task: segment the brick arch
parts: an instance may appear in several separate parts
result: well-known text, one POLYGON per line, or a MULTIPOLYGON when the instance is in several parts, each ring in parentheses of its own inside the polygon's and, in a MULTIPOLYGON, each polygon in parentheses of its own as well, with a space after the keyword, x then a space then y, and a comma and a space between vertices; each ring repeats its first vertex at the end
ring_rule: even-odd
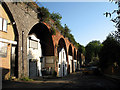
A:
POLYGON ((58 44, 57 50, 58 56, 59 58, 59 50, 60 52, 62 48, 64 48, 66 53, 66 59, 68 62, 67 57, 67 51, 66 44, 64 38, 60 38, 58 44))
POLYGON ((79 51, 77 49, 77 60, 79 60, 79 51))
POLYGON ((45 24, 41 23, 38 23, 34 25, 30 31, 28 35, 32 34, 33 33, 38 37, 36 38, 40 39, 40 41, 42 48, 43 56, 54 56, 54 48, 53 41, 51 33, 49 29, 45 24))
POLYGON ((76 61, 76 49, 74 47, 74 58, 76 61))
MULTIPOLYGON (((14 25, 12 24, 11 25, 13 29, 13 32, 15 36, 14 39, 14 41, 17 41, 17 44, 15 46, 15 61, 11 61, 11 58, 10 61, 10 72, 12 71, 12 73, 10 73, 10 74, 11 76, 13 72, 14 73, 14 76, 18 78, 18 72, 19 74, 18 65, 19 67, 18 62, 18 42, 19 38, 17 37, 19 37, 19 33, 17 32, 19 32, 17 28, 17 26, 15 23, 14 25), (12 64, 14 64, 15 69, 14 67, 14 70, 12 64)), ((15 20, 10 10, 6 4, 6 3, 3 2, 1 3, 2 7, 7 15, 10 21, 10 22, 7 23, 13 23, 15 22, 15 20)), ((12 49, 12 45, 11 43, 11 47, 12 49)), ((10 56, 11 56, 11 55, 10 54, 10 56)))
MULTIPOLYGON (((4 3, 3 1, 2 6, 7 14, 11 22, 11 23, 15 22, 15 20, 11 12, 7 6, 6 3, 4 3)), ((17 41, 18 39, 19 34, 18 31, 16 24, 13 25, 12 23, 13 31, 14 29, 15 39, 13 39, 17 41)))
POLYGON ((68 55, 71 55, 71 57, 73 53, 72 52, 72 47, 70 43, 68 51, 68 55))
MULTIPOLYGON (((18 69, 19 73, 18 72, 20 78, 23 73, 26 77, 27 75, 27 66, 28 68, 27 63, 27 50, 26 46, 27 48, 26 42, 27 44, 27 38, 29 33, 33 27, 39 23, 39 21, 37 17, 37 13, 32 10, 29 10, 28 14, 25 13, 26 9, 26 6, 25 5, 21 5, 21 4, 16 5, 12 3, 6 3, 6 4, 10 10, 13 16, 16 23, 17 31, 18 29, 18 39, 20 39, 18 42, 18 55, 19 53, 18 57, 18 61, 19 67, 18 66, 19 71, 18 69), (24 32, 23 39, 24 37, 24 42, 22 42, 21 37, 22 39, 22 31, 24 31, 24 32), (22 61, 22 57, 21 46, 23 51, 24 51, 23 54, 23 59, 22 61), (22 62, 23 60, 24 64, 22 62), (24 67, 24 69, 21 68, 24 67), (22 46, 23 43, 23 47, 22 46)), ((61 37, 62 38, 63 38, 65 42, 66 46, 67 56, 68 59, 68 50, 70 43, 72 47, 72 49, 73 49, 76 47, 67 39, 62 35, 61 34, 60 32, 56 30, 56 35, 52 35, 49 37, 53 39, 52 40, 53 46, 52 44, 53 49, 52 49, 54 53, 51 54, 55 56, 56 56, 56 50, 57 52, 56 45, 58 45, 58 43, 61 37)), ((47 29, 49 32, 50 30, 50 25, 48 23, 44 23, 43 21, 43 23, 47 29)), ((48 55, 51 53, 49 52, 47 55, 48 55)), ((71 51, 73 52, 75 50, 73 50, 71 51)))

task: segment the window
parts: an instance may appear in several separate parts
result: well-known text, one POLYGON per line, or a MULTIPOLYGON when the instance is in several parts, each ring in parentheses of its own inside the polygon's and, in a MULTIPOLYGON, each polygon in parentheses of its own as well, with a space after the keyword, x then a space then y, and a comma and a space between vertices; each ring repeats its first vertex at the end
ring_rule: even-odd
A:
POLYGON ((59 63, 59 67, 60 69, 60 65, 59 63))
POLYGON ((3 19, 3 31, 6 32, 7 32, 7 20, 3 19))
POLYGON ((0 31, 8 32, 7 31, 7 20, 0 17, 0 31))
POLYGON ((0 42, 0 57, 4 57, 2 58, 7 57, 7 45, 9 44, 0 42))
POLYGON ((30 42, 29 47, 32 48, 37 49, 38 47, 38 41, 32 40, 28 41, 30 42))

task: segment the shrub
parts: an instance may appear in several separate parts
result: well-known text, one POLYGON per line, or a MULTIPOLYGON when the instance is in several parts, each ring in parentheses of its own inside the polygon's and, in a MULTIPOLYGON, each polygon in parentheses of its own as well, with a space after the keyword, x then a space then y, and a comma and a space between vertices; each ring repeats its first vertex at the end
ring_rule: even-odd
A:
POLYGON ((33 79, 31 79, 28 77, 24 77, 19 80, 26 81, 33 81, 33 79))

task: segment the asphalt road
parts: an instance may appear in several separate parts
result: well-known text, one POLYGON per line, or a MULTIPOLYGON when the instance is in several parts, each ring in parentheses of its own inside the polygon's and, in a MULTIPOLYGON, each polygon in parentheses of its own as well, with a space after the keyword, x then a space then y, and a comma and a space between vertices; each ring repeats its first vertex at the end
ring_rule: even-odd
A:
POLYGON ((77 73, 74 73, 62 78, 51 78, 47 79, 49 78, 40 79, 33 81, 3 81, 2 84, 2 88, 3 90, 9 88, 50 88, 48 89, 53 88, 76 88, 85 89, 83 90, 88 89, 86 90, 96 88, 109 90, 110 89, 120 88, 120 83, 119 85, 118 81, 114 80, 112 80, 103 76, 99 75, 95 76, 97 75, 88 74, 86 75, 80 72, 75 72, 77 73))

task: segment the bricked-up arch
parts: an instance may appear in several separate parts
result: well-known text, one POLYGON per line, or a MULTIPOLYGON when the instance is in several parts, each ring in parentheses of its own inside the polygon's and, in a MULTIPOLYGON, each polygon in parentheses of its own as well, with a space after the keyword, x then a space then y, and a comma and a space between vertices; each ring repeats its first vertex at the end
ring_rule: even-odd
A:
POLYGON ((40 42, 42 47, 42 52, 43 56, 54 56, 54 47, 52 38, 52 34, 51 33, 45 24, 41 23, 37 23, 39 24, 34 25, 30 32, 29 31, 29 35, 34 33, 37 37, 39 40, 40 38, 40 42))
MULTIPOLYGON (((15 22, 15 21, 12 14, 7 6, 5 2, 0 3, 2 4, 2 6, 7 14, 11 22, 11 23, 15 22)), ((12 25, 14 32, 15 36, 14 40, 17 41, 18 41, 18 34, 19 36, 18 31, 15 23, 14 26, 12 23, 12 25)), ((8 23, 9 23, 9 22, 8 21, 8 23)))
MULTIPOLYGON (((16 78, 18 78, 18 40, 20 39, 18 37, 19 36, 18 30, 16 24, 14 24, 14 25, 12 24, 12 27, 13 27, 13 31, 15 36, 14 38, 14 41, 17 41, 17 45, 14 45, 15 48, 15 61, 10 60, 10 69, 11 69, 10 71, 12 71, 10 72, 10 77, 13 74, 16 78), (12 73, 11 73, 12 72, 12 73), (14 73, 14 74, 13 73, 14 73)), ((13 16, 7 5, 6 5, 6 3, 4 2, 1 3, 2 6, 5 11, 11 23, 12 23, 16 21, 15 21, 13 16)), ((11 46, 11 49, 13 45, 11 46)), ((5 70, 7 70, 6 68, 5 70)), ((3 69, 4 70, 4 68, 3 69)), ((9 22, 8 22, 9 23, 9 22)))
POLYGON ((76 61, 76 51, 74 47, 74 58, 76 61))
MULTIPOLYGON (((67 54, 67 51, 65 42, 63 38, 60 38, 58 45, 57 52, 58 52, 58 56, 59 58, 59 53, 63 47, 65 50, 66 56, 67 54)), ((66 57, 66 61, 67 59, 67 55, 66 57)))
POLYGON ((69 47, 68 54, 72 56, 72 47, 70 43, 69 47))

